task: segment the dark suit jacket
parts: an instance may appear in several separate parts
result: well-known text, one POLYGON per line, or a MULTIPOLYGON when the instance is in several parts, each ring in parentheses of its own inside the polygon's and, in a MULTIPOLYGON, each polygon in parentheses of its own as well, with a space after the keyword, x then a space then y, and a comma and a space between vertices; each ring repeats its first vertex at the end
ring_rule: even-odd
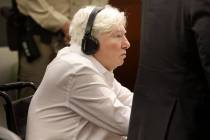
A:
POLYGON ((210 140, 210 0, 142 0, 142 18, 140 59, 139 61, 138 74, 134 93, 134 97, 131 115, 131 119, 129 129, 128 140, 206 140, 210 140))

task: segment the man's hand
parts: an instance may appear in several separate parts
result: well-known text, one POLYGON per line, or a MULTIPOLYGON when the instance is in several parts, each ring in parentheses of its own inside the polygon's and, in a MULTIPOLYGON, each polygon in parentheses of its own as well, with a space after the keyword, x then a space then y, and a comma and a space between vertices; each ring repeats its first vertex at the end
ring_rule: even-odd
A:
POLYGON ((64 34, 64 41, 65 45, 69 45, 70 38, 69 33, 70 22, 67 22, 63 25, 62 30, 64 34))

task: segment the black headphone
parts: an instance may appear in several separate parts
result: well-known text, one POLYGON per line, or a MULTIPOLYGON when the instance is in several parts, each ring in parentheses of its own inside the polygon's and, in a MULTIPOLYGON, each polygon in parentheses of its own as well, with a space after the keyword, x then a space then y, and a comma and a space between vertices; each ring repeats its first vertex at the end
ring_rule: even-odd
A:
POLYGON ((84 36, 82 40, 82 46, 81 48, 84 53, 88 55, 95 54, 96 52, 99 48, 99 41, 91 35, 91 33, 94 21, 96 16, 100 11, 104 9, 105 8, 99 7, 95 7, 97 8, 94 8, 89 16, 88 21, 86 27, 84 36))

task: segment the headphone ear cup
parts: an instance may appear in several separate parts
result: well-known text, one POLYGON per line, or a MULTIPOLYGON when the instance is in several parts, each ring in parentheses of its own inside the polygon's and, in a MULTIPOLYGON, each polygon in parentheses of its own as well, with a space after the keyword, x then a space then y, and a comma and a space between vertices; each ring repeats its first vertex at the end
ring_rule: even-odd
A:
POLYGON ((93 37, 91 36, 84 36, 83 40, 82 41, 82 50, 85 54, 90 55, 97 53, 96 52, 99 48, 99 41, 93 37))

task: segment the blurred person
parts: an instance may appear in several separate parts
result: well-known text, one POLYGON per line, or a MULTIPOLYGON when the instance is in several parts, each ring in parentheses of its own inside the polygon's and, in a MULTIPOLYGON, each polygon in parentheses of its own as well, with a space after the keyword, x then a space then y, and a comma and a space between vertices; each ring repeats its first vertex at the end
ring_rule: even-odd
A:
POLYGON ((74 16, 70 26, 71 46, 61 49, 52 62, 48 65, 42 81, 33 97, 29 108, 27 125, 26 140, 52 140, 56 139, 63 140, 120 140, 125 139, 127 134, 131 108, 133 93, 128 89, 120 84, 114 77, 113 71, 119 66, 123 65, 127 50, 130 46, 130 44, 126 37, 126 18, 124 13, 109 5, 102 7, 88 6, 79 10, 74 16))
MULTIPOLYGON (((18 79, 21 81, 31 81, 38 85, 39 85, 44 74, 47 65, 56 55, 58 50, 62 48, 68 44, 70 38, 68 33, 69 31, 69 25, 71 25, 71 20, 76 11, 80 8, 86 5, 94 4, 95 5, 102 6, 108 3, 108 0, 17 0, 17 6, 20 12, 26 16, 27 16, 25 28, 26 29, 25 33, 22 38, 23 40, 22 47, 19 51, 19 70, 18 79)), ((24 93, 29 91, 21 91, 24 93)))
POLYGON ((210 139, 210 109, 210 27, 210 0, 174 0, 170 1, 166 0, 142 0, 142 26, 141 45, 139 63, 138 75, 134 92, 135 92, 133 101, 128 138, 128 140, 199 140, 210 139))

